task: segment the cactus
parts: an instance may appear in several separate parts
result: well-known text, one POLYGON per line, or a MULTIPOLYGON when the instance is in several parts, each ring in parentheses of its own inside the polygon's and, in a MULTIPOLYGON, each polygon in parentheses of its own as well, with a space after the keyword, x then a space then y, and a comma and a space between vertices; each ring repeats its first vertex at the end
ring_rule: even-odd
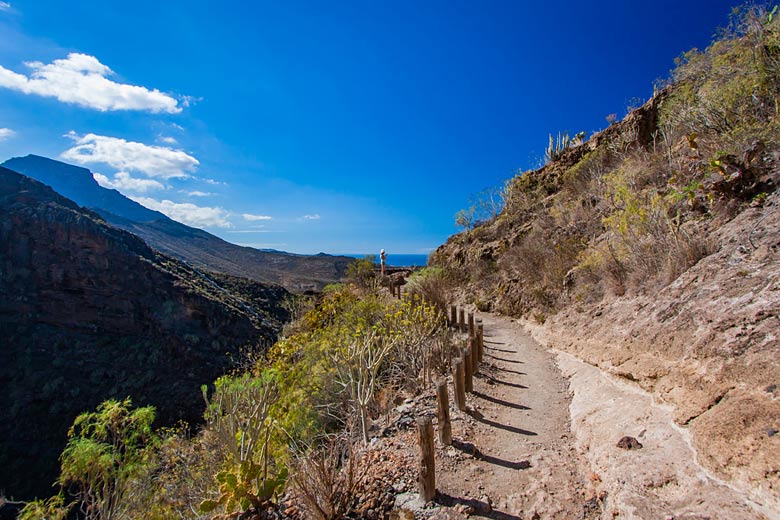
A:
POLYGON ((548 163, 556 160, 560 158, 565 150, 569 148, 571 144, 571 139, 567 131, 563 133, 559 132, 554 140, 552 133, 549 136, 549 145, 545 151, 545 158, 548 163))

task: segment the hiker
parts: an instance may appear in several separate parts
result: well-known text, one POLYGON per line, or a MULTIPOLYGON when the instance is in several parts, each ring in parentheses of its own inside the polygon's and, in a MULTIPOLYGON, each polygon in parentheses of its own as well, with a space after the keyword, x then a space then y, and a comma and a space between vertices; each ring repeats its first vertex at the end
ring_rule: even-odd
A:
POLYGON ((381 275, 385 277, 386 261, 387 256, 384 249, 381 249, 380 253, 381 271, 381 275))

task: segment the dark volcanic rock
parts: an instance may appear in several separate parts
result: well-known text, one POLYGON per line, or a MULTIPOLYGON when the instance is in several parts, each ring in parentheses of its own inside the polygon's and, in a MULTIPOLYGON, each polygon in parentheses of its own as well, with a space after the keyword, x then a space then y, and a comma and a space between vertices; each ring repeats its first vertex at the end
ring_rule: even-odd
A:
POLYGON ((83 209, 38 182, 0 167, 0 360, 0 386, 4 395, 0 413, 0 486, 7 496, 22 498, 49 495, 58 469, 57 457, 66 442, 66 431, 78 413, 92 409, 106 398, 131 396, 135 405, 156 405, 160 425, 178 421, 199 422, 203 408, 199 387, 231 369, 243 347, 266 344, 277 333, 287 316, 280 303, 289 294, 283 288, 263 286, 252 281, 210 276, 156 252, 136 236, 108 225, 97 215, 83 209))

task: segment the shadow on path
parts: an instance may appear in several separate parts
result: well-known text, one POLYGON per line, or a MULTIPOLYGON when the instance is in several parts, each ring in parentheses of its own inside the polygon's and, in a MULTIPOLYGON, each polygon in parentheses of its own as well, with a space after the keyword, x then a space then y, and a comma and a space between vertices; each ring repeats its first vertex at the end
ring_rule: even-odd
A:
POLYGON ((479 412, 475 410, 468 410, 467 413, 477 421, 483 424, 514 433, 519 435, 534 436, 539 435, 535 432, 499 423, 486 418, 479 412))
MULTIPOLYGON (((505 381, 498 379, 491 375, 485 374, 486 379, 494 384, 498 384, 515 388, 524 389, 528 389, 528 386, 517 383, 513 383, 505 381)), ((520 375, 526 375, 525 373, 513 371, 513 373, 520 375)))
MULTIPOLYGON (((494 351, 506 353, 515 353, 515 351, 507 349, 502 349, 494 347, 490 347, 486 345, 484 349, 494 351)), ((487 344, 489 342, 483 342, 487 344)), ((500 343, 495 343, 498 344, 500 343)))
POLYGON ((522 410, 530 410, 530 408, 526 406, 519 404, 514 403, 497 398, 477 391, 472 394, 485 400, 505 407, 522 410))
POLYGON ((523 470, 531 467, 530 461, 526 460, 515 462, 510 461, 486 454, 482 452, 471 443, 461 441, 457 439, 452 439, 452 446, 458 450, 474 457, 475 459, 499 466, 514 470, 523 470))
MULTIPOLYGON (((490 365, 497 371, 504 372, 519 375, 527 375, 526 373, 509 369, 505 368, 498 367, 494 365, 490 365)), ((506 383, 503 382, 496 379, 496 382, 500 382, 509 386, 513 386, 512 384, 506 383)), ((522 387, 525 388, 527 387, 522 387)))
POLYGON ((519 364, 523 364, 523 362, 518 360, 511 360, 506 358, 498 357, 494 355, 486 353, 485 354, 485 355, 499 361, 503 361, 505 362, 519 364))
POLYGON ((495 520, 523 520, 520 517, 494 510, 485 502, 476 499, 460 497, 455 497, 438 491, 435 501, 443 506, 452 507, 459 505, 464 505, 472 507, 477 515, 495 520))

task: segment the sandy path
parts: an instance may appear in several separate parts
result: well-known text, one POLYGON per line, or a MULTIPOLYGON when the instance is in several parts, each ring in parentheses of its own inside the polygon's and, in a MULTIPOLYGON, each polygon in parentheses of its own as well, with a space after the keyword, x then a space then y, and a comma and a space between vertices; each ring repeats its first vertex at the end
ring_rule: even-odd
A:
POLYGON ((525 518, 581 518, 586 499, 584 477, 579 471, 578 457, 569 430, 569 401, 566 381, 554 363, 554 356, 525 333, 520 325, 508 319, 488 314, 477 314, 483 320, 485 333, 485 353, 480 375, 474 379, 474 393, 467 397, 469 412, 465 414, 456 412, 453 418, 454 446, 443 450, 438 458, 437 487, 441 495, 440 501, 448 505, 461 504, 475 509, 474 517, 500 519, 525 518))

